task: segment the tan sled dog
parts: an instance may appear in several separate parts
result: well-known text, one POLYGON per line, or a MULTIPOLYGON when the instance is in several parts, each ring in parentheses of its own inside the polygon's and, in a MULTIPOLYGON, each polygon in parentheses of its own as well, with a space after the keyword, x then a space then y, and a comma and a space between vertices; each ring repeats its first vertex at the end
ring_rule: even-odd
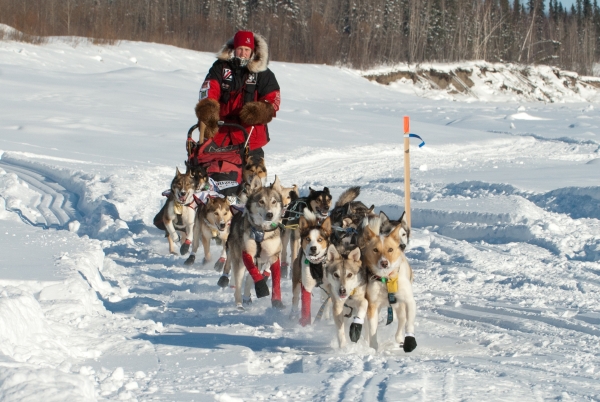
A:
POLYGON ((202 264, 206 264, 211 260, 210 245, 211 240, 215 239, 216 243, 222 245, 222 251, 219 259, 215 264, 215 270, 221 271, 226 261, 226 242, 229 234, 232 216, 230 208, 230 204, 227 198, 221 198, 217 197, 213 198, 209 197, 205 205, 197 209, 196 219, 194 229, 194 237, 192 245, 192 251, 189 258, 185 262, 186 265, 192 265, 195 260, 195 255, 199 247, 200 240, 202 241, 204 256, 202 264))
POLYGON ((354 315, 353 322, 350 327, 349 334, 352 342, 357 342, 360 337, 365 316, 366 316, 368 304, 366 297, 367 281, 367 274, 362 265, 360 248, 355 247, 351 250, 344 250, 341 255, 335 246, 331 245, 328 249, 327 257, 326 278, 326 288, 333 302, 333 314, 335 323, 337 328, 337 332, 339 347, 342 348, 346 345, 346 337, 344 333, 344 327, 345 320, 344 307, 350 308, 350 314, 354 315))
POLYGON ((370 347, 378 349, 377 331, 379 311, 383 306, 388 306, 388 325, 392 320, 394 311, 398 322, 395 339, 403 348, 405 352, 410 352, 417 347, 414 332, 414 324, 416 313, 416 304, 413 296, 412 287, 413 276, 411 268, 400 246, 403 228, 400 223, 387 235, 380 234, 380 218, 369 219, 369 224, 364 228, 362 248, 363 258, 363 263, 367 269, 368 277, 367 293, 368 307, 367 313, 370 337, 370 347))
POLYGON ((194 178, 190 169, 185 174, 181 174, 177 167, 175 176, 171 184, 170 193, 168 197, 163 216, 163 222, 168 233, 169 247, 170 253, 177 254, 175 243, 181 241, 180 253, 183 255, 187 253, 194 238, 194 228, 196 212, 196 203, 193 195, 198 185, 194 178), (183 232, 181 239, 177 231, 183 232))

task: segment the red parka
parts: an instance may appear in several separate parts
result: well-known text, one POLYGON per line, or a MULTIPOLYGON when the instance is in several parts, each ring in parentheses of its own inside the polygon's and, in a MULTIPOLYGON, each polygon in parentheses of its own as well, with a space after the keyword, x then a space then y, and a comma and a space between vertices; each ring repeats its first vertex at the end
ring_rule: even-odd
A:
MULTIPOLYGON (((210 69, 200 90, 200 101, 207 98, 213 99, 219 102, 220 107, 219 116, 222 121, 244 125, 241 121, 239 115, 242 108, 247 102, 252 101, 266 102, 272 104, 274 113, 279 110, 280 102, 280 88, 274 75, 267 67, 268 59, 268 50, 266 42, 262 36, 254 33, 255 41, 254 57, 245 68, 237 66, 232 57, 233 51, 233 39, 227 42, 218 54, 218 59, 210 69)), ((269 142, 269 136, 267 124, 258 124, 254 126, 245 126, 246 131, 250 134, 249 146, 250 150, 262 147, 269 142)), ((215 142, 220 145, 238 144, 246 142, 243 133, 239 130, 227 127, 221 127, 214 138, 215 142)))

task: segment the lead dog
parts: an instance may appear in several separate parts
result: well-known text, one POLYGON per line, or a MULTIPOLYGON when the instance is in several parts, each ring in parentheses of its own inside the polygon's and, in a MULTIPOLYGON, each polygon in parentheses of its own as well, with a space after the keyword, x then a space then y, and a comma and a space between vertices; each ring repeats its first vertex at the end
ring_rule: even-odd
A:
MULTIPOLYGON (((242 283, 246 269, 254 282, 257 298, 261 298, 269 295, 269 290, 265 278, 260 270, 265 263, 269 263, 272 282, 272 307, 279 309, 284 308, 281 298, 280 283, 280 268, 279 255, 281 251, 281 222, 283 206, 281 196, 281 189, 279 185, 275 184, 269 187, 263 187, 260 177, 254 177, 248 189, 248 199, 246 203, 244 212, 236 214, 232 220, 230 232, 227 244, 227 256, 233 270, 235 289, 234 295, 236 304, 239 309, 243 309, 242 298, 242 283)), ((244 295, 249 298, 250 294, 244 295)))
POLYGON ((381 222, 379 218, 372 218, 364 229, 363 234, 363 261, 368 273, 368 282, 366 294, 368 302, 368 309, 367 313, 370 337, 370 347, 378 349, 377 331, 379 311, 383 306, 388 305, 388 324, 392 322, 393 316, 392 309, 396 314, 398 324, 395 339, 403 348, 405 352, 410 352, 417 347, 414 332, 414 324, 416 313, 416 305, 412 290, 413 272, 400 246, 403 229, 402 224, 396 225, 388 235, 382 234, 380 228, 381 222))
POLYGON ((177 254, 174 244, 182 240, 180 252, 183 256, 188 252, 192 241, 194 240, 194 228, 197 205, 194 198, 194 193, 200 185, 195 178, 190 168, 183 175, 176 167, 176 174, 171 183, 170 192, 164 208, 162 219, 168 235, 169 247, 170 253, 177 254), (181 239, 177 231, 184 232, 181 239))
POLYGON ((305 208, 304 215, 300 217, 298 230, 301 240, 300 252, 293 263, 292 278, 292 287, 293 291, 292 306, 292 317, 298 312, 298 303, 301 294, 301 312, 300 325, 305 326, 311 324, 311 300, 312 290, 323 283, 325 262, 327 257, 327 251, 331 234, 331 228, 329 216, 324 220, 322 224, 319 224, 317 216, 309 210, 305 208))
POLYGON ((356 310, 356 314, 350 327, 349 334, 352 342, 357 342, 360 337, 365 316, 367 312, 368 302, 366 297, 367 283, 367 273, 361 262, 361 253, 359 248, 355 247, 351 250, 344 250, 341 255, 335 246, 331 245, 328 249, 327 256, 326 279, 326 288, 333 302, 333 314, 337 329, 337 334, 339 347, 342 348, 346 345, 346 337, 344 333, 344 326, 345 320, 344 307, 349 307, 351 316, 356 310))
POLYGON ((199 247, 200 240, 201 238, 204 252, 203 264, 207 264, 211 260, 210 245, 211 240, 215 239, 216 243, 222 245, 222 250, 220 258, 215 264, 215 269, 220 272, 222 270, 226 260, 226 244, 229 234, 232 216, 230 208, 230 204, 227 198, 208 197, 205 205, 197 209, 197 211, 194 228, 194 238, 192 244, 192 252, 184 264, 191 265, 195 262, 195 255, 199 247))

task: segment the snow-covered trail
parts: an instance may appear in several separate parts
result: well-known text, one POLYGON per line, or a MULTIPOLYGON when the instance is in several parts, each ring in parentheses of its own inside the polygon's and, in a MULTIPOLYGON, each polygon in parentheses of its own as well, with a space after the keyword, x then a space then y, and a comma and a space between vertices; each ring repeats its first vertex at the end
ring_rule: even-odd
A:
MULTIPOLYGON (((364 339, 339 351, 330 319, 304 329, 288 317, 291 294, 291 281, 283 281, 285 312, 272 311, 269 300, 257 300, 243 313, 234 308, 232 289, 219 289, 212 264, 183 267, 184 257, 169 255, 164 235, 151 224, 163 201, 160 195, 185 157, 183 140, 200 82, 213 56, 155 44, 123 43, 117 47, 101 47, 58 41, 42 47, 0 41, 0 93, 0 400, 240 400, 394 401, 399 400, 592 400, 600 398, 598 342, 600 335, 600 174, 598 170, 600 117, 591 104, 558 104, 461 103, 418 98, 363 80, 358 72, 323 66, 271 63, 285 93, 283 107, 271 126, 273 141, 266 148, 270 181, 276 173, 285 185, 297 184, 303 192, 328 185, 335 198, 348 186, 361 185, 361 200, 396 219, 405 207, 401 140, 397 131, 403 114, 411 115, 412 129, 427 141, 425 148, 411 148, 414 233, 407 254, 415 273, 414 289, 417 300, 417 350, 407 355, 392 342, 394 325, 380 328, 381 351, 369 349, 364 339)), ((315 291, 312 308, 316 313, 322 302, 315 291)))

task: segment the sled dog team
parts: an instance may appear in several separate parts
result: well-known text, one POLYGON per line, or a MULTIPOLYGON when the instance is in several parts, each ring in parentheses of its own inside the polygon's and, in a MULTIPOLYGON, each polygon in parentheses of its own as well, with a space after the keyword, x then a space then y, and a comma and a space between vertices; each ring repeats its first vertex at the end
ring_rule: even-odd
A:
POLYGON ((251 289, 253 284, 257 299, 271 295, 272 308, 284 309, 280 285, 282 277, 288 277, 287 255, 291 255, 293 292, 291 316, 298 317, 302 326, 312 324, 311 297, 313 289, 320 288, 326 300, 317 315, 319 320, 331 300, 339 347, 346 346, 345 323, 347 317, 352 319, 349 330, 350 340, 356 343, 360 337, 365 319, 370 347, 378 348, 377 333, 380 309, 387 308, 387 324, 397 321, 395 339, 407 353, 417 347, 414 332, 416 306, 412 291, 413 274, 404 252, 411 232, 403 215, 398 221, 391 220, 382 212, 375 214, 374 209, 356 200, 360 193, 360 187, 352 187, 343 192, 331 209, 332 197, 327 186, 321 190, 310 189, 309 195, 301 198, 296 185, 284 188, 276 175, 273 184, 266 185, 267 171, 263 160, 250 160, 245 161, 242 181, 234 204, 216 191, 203 168, 188 168, 185 174, 177 169, 169 191, 165 193, 167 201, 160 214, 168 238, 170 253, 179 254, 174 244, 180 242, 180 255, 190 254, 184 264, 193 265, 200 241, 204 250, 203 265, 211 260, 210 243, 213 238, 223 248, 214 268, 222 274, 217 285, 227 288, 232 273, 236 307, 242 310, 252 302, 251 289), (271 277, 271 291, 266 283, 271 277))

